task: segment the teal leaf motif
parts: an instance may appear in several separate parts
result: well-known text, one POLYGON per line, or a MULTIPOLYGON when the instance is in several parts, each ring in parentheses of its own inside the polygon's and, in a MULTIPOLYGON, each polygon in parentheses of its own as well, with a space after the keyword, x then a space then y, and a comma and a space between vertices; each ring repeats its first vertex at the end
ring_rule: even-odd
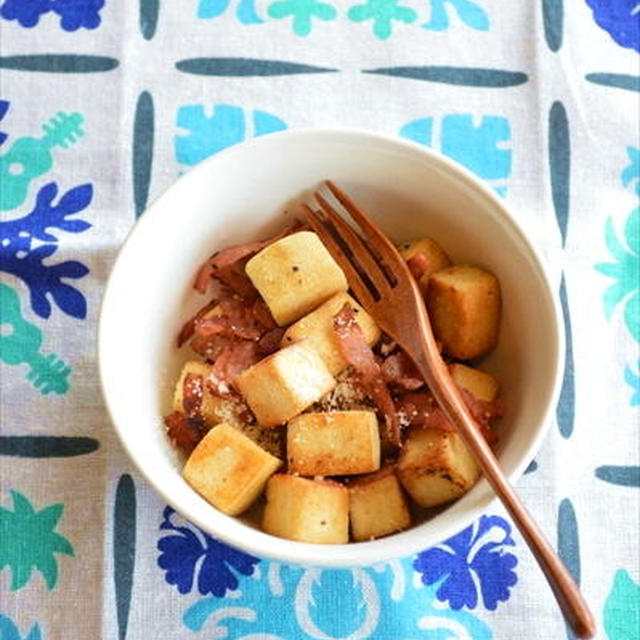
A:
POLYGON ((293 30, 296 35, 301 36, 308 36, 312 29, 312 18, 317 18, 326 21, 334 20, 337 16, 336 10, 331 4, 314 0, 280 0, 269 5, 268 10, 268 15, 273 18, 278 19, 293 16, 293 30))
POLYGON ((640 585, 634 582, 627 571, 619 568, 614 577, 614 583, 605 603, 603 613, 604 628, 609 640, 633 640, 637 638, 637 633, 640 626, 640 585))
POLYGON ((418 16, 412 8, 402 6, 398 6, 401 0, 366 0, 364 4, 356 5, 351 7, 348 12, 348 18, 354 22, 361 22, 369 20, 373 20, 373 34, 379 39, 383 40, 388 38, 392 32, 392 24, 394 20, 408 24, 414 22, 418 16))
POLYGON ((54 531, 62 515, 64 507, 61 503, 53 504, 39 511, 35 510, 27 498, 17 491, 12 489, 13 511, 0 506, 0 571, 8 566, 12 572, 11 590, 15 591, 23 587, 30 579, 33 568, 37 569, 43 576, 49 590, 53 589, 57 583, 58 571, 57 561, 54 554, 59 553, 74 556, 73 547, 65 537, 54 531))
POLYGON ((595 269, 604 275, 615 280, 605 292, 603 298, 603 305, 606 318, 610 319, 615 309, 619 304, 624 303, 624 309, 623 318, 627 328, 636 341, 640 341, 640 207, 632 211, 627 219, 624 229, 625 246, 617 236, 611 217, 607 220, 605 231, 605 243, 615 262, 595 264, 595 269))
POLYGON ((33 625, 27 635, 23 638, 16 624, 8 617, 0 614, 0 640, 42 640, 42 637, 39 625, 37 623, 33 625))

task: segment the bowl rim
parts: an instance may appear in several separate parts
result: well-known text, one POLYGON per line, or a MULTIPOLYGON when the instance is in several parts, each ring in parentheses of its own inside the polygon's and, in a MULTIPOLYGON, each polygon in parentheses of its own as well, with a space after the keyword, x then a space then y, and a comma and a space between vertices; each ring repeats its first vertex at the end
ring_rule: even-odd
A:
MULTIPOLYGON (((367 566, 414 555, 426 548, 419 533, 421 528, 429 525, 429 521, 395 534, 371 541, 332 545, 305 543, 276 537, 234 520, 243 526, 244 535, 239 538, 224 530, 212 531, 202 517, 176 504, 170 494, 155 482, 143 459, 130 445, 126 437, 126 430, 115 421, 112 401, 108 394, 103 354, 105 350, 105 312, 112 294, 114 277, 133 237, 150 225, 153 214, 149 215, 177 185, 198 175, 213 172, 216 164, 235 154, 248 154, 256 147, 274 145, 292 138, 311 139, 344 138, 357 145, 367 142, 385 145, 390 148, 427 157, 433 165, 453 175, 491 205, 492 212, 526 248, 544 286, 544 293, 553 312, 552 337, 556 364, 552 389, 535 435, 523 453, 522 458, 507 478, 514 486, 538 451, 551 426, 551 414, 557 404, 564 375, 565 341, 564 322, 559 300, 554 288, 548 266, 504 201, 482 180, 465 167, 436 150, 398 136, 351 127, 315 127, 300 129, 291 129, 249 139, 215 153, 182 175, 149 204, 134 223, 119 247, 103 291, 99 310, 97 332, 97 348, 100 388, 109 419, 121 444, 137 470, 163 500, 184 518, 224 542, 245 552, 289 564, 331 568, 367 566)), ((486 496, 467 511, 458 514, 447 522, 439 524, 441 542, 467 527, 500 501, 488 486, 486 496)), ((482 476, 478 484, 488 483, 482 476)))

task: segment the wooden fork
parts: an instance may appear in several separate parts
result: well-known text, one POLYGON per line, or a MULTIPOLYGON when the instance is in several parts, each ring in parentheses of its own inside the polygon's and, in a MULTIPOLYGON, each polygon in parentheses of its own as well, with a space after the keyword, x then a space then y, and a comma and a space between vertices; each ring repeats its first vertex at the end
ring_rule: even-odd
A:
POLYGON ((522 503, 503 473, 496 458, 466 406, 438 351, 421 293, 405 262, 393 244, 356 204, 342 191, 328 180, 325 185, 359 227, 360 235, 318 191, 314 195, 320 208, 315 210, 304 204, 306 219, 346 274, 349 285, 359 301, 384 331, 402 347, 413 360, 442 410, 455 426, 466 445, 475 457, 485 476, 504 505, 526 541, 542 570, 568 623, 579 638, 591 638, 595 633, 594 619, 575 582, 522 503))

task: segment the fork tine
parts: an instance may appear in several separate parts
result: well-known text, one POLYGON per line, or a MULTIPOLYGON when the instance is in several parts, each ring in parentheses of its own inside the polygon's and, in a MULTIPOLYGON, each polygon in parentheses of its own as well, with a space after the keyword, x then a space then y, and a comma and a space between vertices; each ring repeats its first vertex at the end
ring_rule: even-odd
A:
POLYGON ((390 286, 382 267, 374 258, 363 240, 356 232, 318 191, 314 195, 327 217, 336 229, 345 244, 353 254, 355 259, 366 274, 369 279, 381 295, 390 293, 390 286))
POLYGON ((405 263, 400 257, 396 248, 377 225, 355 204, 352 199, 331 181, 326 179, 325 184, 331 192, 342 205, 360 227, 367 240, 371 249, 378 252, 379 256, 384 262, 391 272, 398 268, 403 270, 408 269, 405 263))
POLYGON ((303 204, 302 208, 309 226, 316 232, 331 255, 345 273, 349 285, 359 301, 365 308, 371 307, 375 302, 374 298, 368 287, 366 286, 357 270, 336 241, 326 228, 320 212, 312 210, 307 204, 303 204))

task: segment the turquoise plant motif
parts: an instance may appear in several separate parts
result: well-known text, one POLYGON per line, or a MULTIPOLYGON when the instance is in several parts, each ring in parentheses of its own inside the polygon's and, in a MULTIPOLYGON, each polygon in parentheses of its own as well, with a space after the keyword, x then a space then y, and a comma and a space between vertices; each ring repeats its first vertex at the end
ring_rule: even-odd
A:
POLYGON ((27 498, 17 491, 12 489, 13 511, 0 506, 0 570, 9 567, 12 573, 11 590, 15 591, 27 584, 34 568, 42 574, 49 590, 55 587, 58 577, 58 569, 56 553, 74 556, 73 547, 67 539, 55 531, 64 509, 63 504, 59 503, 48 506, 37 512, 27 498))
POLYGON ((604 628, 610 640, 636 640, 640 624, 640 584, 636 584, 625 569, 620 569, 615 573, 613 586, 605 603, 603 613, 604 628))
POLYGON ((480 177, 489 182, 496 192, 502 196, 506 195, 507 187, 506 182, 512 169, 511 129, 509 120, 503 116, 493 115, 484 115, 480 118, 468 113, 445 114, 440 118, 428 117, 416 119, 405 124, 399 130, 400 135, 420 144, 437 147, 445 154, 468 168, 480 177))
POLYGON ((399 6, 400 0, 365 0, 364 4, 356 5, 350 8, 347 15, 351 21, 360 22, 371 20, 373 23, 373 34, 378 38, 382 40, 386 39, 392 34, 392 24, 394 20, 407 24, 414 22, 417 18, 417 14, 413 9, 403 6, 399 6))
POLYGON ((628 147, 627 152, 629 159, 629 164, 624 169, 621 174, 621 182, 624 187, 629 187, 635 190, 636 194, 640 196, 640 148, 628 147))
POLYGON ((196 104, 182 105, 177 112, 176 125, 185 130, 185 134, 175 136, 175 153, 178 163, 190 166, 223 149, 240 142, 251 135, 258 136, 286 129, 286 125, 281 119, 270 113, 259 110, 246 110, 239 106, 223 104, 213 105, 209 114, 204 105, 196 104))
POLYGON ((84 119, 80 113, 68 114, 60 112, 42 127, 46 134, 40 138, 28 137, 17 138, 10 147, 6 154, 0 156, 0 180, 3 186, 0 192, 0 210, 11 210, 21 205, 26 198, 30 182, 35 178, 49 171, 53 165, 53 158, 51 150, 57 146, 65 149, 84 133, 80 126, 84 119))
POLYGON ((431 17, 429 21, 423 25, 423 28, 435 31, 446 31, 449 27, 449 17, 447 13, 446 5, 450 5, 455 10, 462 21, 468 26, 474 29, 484 31, 489 30, 489 19, 484 9, 477 3, 470 0, 430 0, 431 4, 431 17))
POLYGON ((636 372, 633 371, 630 366, 626 366, 624 374, 625 380, 634 392, 629 403, 633 406, 640 406, 640 359, 636 366, 636 372))
POLYGON ((27 635, 23 637, 20 632, 16 624, 8 617, 0 614, 0 640, 42 640, 42 637, 39 626, 37 623, 33 625, 27 635))
POLYGON ((280 0, 271 4, 268 9, 268 13, 270 17, 278 19, 293 16, 293 32, 299 36, 306 36, 312 31, 312 19, 317 18, 326 21, 334 20, 337 16, 336 10, 331 4, 314 0, 280 0))
POLYGON ((44 395, 53 392, 59 394, 65 394, 69 388, 68 376, 70 372, 70 368, 54 354, 45 354, 41 352, 42 332, 37 326, 29 322, 21 315, 19 298, 15 290, 4 283, 0 283, 0 360, 10 365, 28 364, 29 370, 26 378, 44 395))
POLYGON ((614 311, 619 304, 624 304, 624 321, 630 333, 636 340, 640 342, 640 208, 636 208, 629 214, 624 227, 625 244, 617 236, 612 219, 608 218, 605 229, 605 241, 608 249, 614 259, 613 262, 599 263, 595 267, 599 272, 614 280, 605 292, 603 302, 606 318, 610 319, 614 311))
MULTIPOLYGON (((200 0, 198 7, 198 17, 205 19, 216 17, 224 13, 230 5, 231 0, 200 0)), ((257 24, 265 22, 258 16, 255 5, 257 0, 239 0, 236 11, 236 15, 239 21, 243 24, 257 24)))
POLYGON ((434 587, 424 587, 415 581, 410 558, 365 569, 337 570, 306 569, 262 561, 251 576, 244 578, 232 596, 225 598, 207 597, 199 600, 186 611, 183 618, 184 626, 193 631, 206 631, 208 638, 281 640, 299 638, 357 638, 363 640, 388 640, 392 638, 407 640, 444 640, 448 638, 472 638, 476 640, 491 640, 491 630, 478 618, 468 611, 455 611, 438 606, 434 587), (266 612, 263 604, 267 601, 271 603, 270 613, 266 612), (337 602, 342 615, 335 615, 337 602))

